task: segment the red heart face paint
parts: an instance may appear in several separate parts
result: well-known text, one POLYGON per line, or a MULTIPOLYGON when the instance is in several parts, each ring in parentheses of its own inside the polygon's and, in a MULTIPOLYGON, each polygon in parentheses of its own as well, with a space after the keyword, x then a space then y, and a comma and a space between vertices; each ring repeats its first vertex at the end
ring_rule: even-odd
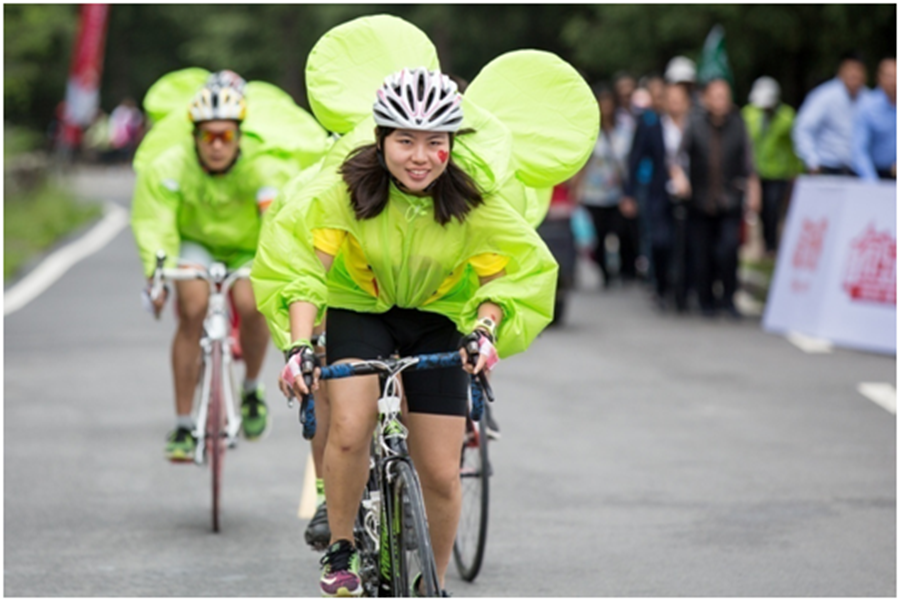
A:
POLYGON ((437 154, 438 158, 442 164, 446 162, 449 156, 448 152, 444 150, 439 150, 437 154))

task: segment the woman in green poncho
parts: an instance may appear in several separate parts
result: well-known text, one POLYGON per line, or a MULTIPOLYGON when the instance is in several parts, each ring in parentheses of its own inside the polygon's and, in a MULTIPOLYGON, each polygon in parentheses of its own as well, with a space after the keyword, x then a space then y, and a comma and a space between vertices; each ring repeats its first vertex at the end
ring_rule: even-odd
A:
MULTIPOLYGON (((574 175, 589 157, 599 129, 598 107, 586 83, 570 65, 551 53, 525 49, 504 54, 486 65, 461 96, 440 70, 436 49, 423 32, 397 17, 380 15, 357 18, 330 30, 314 47, 305 66, 309 102, 318 121, 340 137, 317 168, 300 174, 285 187, 263 228, 251 279, 260 311, 265 315, 275 344, 292 355, 283 373, 286 385, 303 394, 303 383, 292 381, 315 322, 327 321, 329 363, 458 349, 463 335, 477 337, 485 347, 481 357, 505 357, 525 350, 552 318, 558 267, 534 228, 546 213, 552 187, 574 175)), ((440 582, 448 566, 460 510, 459 462, 465 426, 467 375, 459 368, 403 374, 410 451, 420 477, 440 582)), ((328 381, 332 412, 323 464, 331 544, 323 563, 321 590, 327 596, 361 594, 351 530, 366 479, 369 443, 376 419, 377 377, 328 381)))
MULTIPOLYGON (((281 211, 273 222, 271 236, 262 240, 252 276, 262 310, 270 317, 287 312, 292 343, 284 378, 297 394, 307 393, 294 365, 308 345, 315 321, 327 304, 328 364, 388 356, 394 352, 409 355, 459 349, 463 331, 479 339, 484 349, 474 370, 480 371, 492 356, 493 341, 504 355, 522 350, 551 319, 557 266, 548 250, 530 225, 500 197, 482 195, 472 178, 450 156, 462 119, 461 98, 454 83, 441 73, 422 69, 404 70, 388 78, 378 92, 374 110, 376 142, 353 151, 340 167, 340 178, 323 176, 309 186, 306 198, 281 211), (286 251, 292 267, 285 271, 286 251), (281 285, 272 287, 272 279, 282 279, 281 285)), ((461 369, 433 372, 407 372, 403 377, 411 453, 420 476, 441 583, 448 565, 460 511, 459 455, 464 435, 468 377, 461 369)), ((321 591, 328 596, 361 594, 352 528, 368 469, 368 445, 375 422, 378 379, 374 376, 330 381, 331 420, 325 456, 325 488, 332 539, 323 563, 321 591)))

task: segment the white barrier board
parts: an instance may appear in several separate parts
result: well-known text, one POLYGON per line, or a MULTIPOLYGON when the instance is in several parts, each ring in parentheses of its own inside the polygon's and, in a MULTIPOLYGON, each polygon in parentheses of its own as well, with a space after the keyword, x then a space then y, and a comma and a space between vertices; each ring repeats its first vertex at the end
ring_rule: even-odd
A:
POLYGON ((866 183, 853 177, 799 177, 795 187, 783 233, 776 267, 763 320, 763 329, 778 333, 795 332, 832 341, 837 345, 896 355, 896 185, 892 182, 866 183))

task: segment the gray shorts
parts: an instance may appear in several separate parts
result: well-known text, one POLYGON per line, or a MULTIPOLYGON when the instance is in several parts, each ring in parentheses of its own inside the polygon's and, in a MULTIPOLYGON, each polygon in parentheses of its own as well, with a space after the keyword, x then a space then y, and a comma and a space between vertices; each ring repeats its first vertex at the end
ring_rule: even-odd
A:
MULTIPOLYGON (((195 266, 199 265, 207 269, 217 260, 207 248, 200 244, 192 241, 182 240, 179 253, 178 264, 179 267, 195 266)), ((253 260, 253 256, 248 254, 240 254, 230 262, 224 261, 220 261, 226 264, 229 271, 234 271, 242 267, 251 265, 253 260)))

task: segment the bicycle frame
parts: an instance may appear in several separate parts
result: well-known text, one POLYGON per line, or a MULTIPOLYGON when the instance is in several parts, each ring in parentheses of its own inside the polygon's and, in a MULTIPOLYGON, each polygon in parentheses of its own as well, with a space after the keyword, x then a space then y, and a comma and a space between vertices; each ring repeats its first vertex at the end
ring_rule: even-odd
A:
POLYGON ((228 292, 236 280, 249 277, 250 268, 244 267, 229 274, 224 264, 216 262, 211 265, 209 270, 193 268, 163 268, 160 273, 163 281, 205 280, 209 285, 209 295, 207 312, 203 326, 203 335, 200 342, 203 355, 203 374, 200 391, 200 403, 197 410, 196 426, 193 433, 197 441, 194 462, 200 465, 206 462, 206 434, 205 427, 209 403, 213 371, 211 367, 213 345, 217 343, 221 344, 222 351, 221 388, 223 392, 226 415, 226 428, 225 435, 229 448, 236 446, 241 427, 242 420, 235 408, 234 384, 232 380, 231 369, 234 362, 229 335, 231 329, 228 308, 228 292))

